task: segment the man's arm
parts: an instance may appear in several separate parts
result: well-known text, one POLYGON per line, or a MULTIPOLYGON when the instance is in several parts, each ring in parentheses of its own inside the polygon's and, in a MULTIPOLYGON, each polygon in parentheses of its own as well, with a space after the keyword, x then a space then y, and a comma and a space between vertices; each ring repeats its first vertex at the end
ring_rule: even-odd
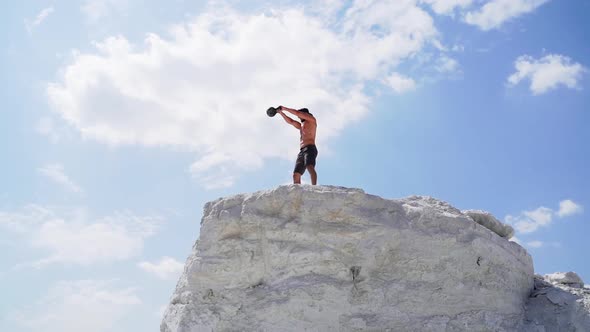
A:
POLYGON ((302 119, 308 121, 316 121, 314 117, 308 113, 303 112, 283 106, 279 106, 279 109, 285 111, 289 112, 302 119))
POLYGON ((281 109, 279 108, 278 112, 284 119, 287 123, 293 126, 297 129, 301 129, 301 125, 299 122, 292 119, 283 113, 281 109))

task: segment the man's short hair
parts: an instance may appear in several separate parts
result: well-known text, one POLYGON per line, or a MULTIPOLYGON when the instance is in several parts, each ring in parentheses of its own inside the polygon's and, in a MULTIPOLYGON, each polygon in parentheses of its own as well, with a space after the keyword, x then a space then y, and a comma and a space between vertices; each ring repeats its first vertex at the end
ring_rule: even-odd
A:
MULTIPOLYGON (((311 114, 307 108, 302 108, 297 111, 299 111, 304 113, 308 113, 309 115, 313 116, 313 114, 311 114)), ((305 119, 301 119, 302 122, 305 122, 305 119)))

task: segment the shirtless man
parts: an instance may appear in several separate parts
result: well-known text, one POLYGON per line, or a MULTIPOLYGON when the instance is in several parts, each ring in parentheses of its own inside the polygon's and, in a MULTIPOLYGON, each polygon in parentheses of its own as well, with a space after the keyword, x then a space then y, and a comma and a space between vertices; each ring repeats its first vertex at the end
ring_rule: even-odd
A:
POLYGON ((278 106, 278 111, 287 123, 291 125, 300 131, 300 151, 298 155, 293 174, 293 180, 294 184, 301 184, 301 177, 305 172, 306 168, 309 171, 311 179, 312 185, 317 185, 317 175, 315 168, 318 151, 315 145, 315 141, 317 124, 315 117, 311 114, 307 108, 296 110, 282 106, 278 106), (299 122, 284 114, 284 111, 288 112, 298 117, 302 121, 299 122))

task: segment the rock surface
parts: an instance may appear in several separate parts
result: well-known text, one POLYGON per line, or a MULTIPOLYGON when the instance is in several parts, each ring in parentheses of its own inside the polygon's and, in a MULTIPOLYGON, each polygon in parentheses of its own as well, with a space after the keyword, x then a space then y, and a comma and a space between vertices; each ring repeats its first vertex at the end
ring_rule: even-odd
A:
POLYGON ((555 273, 546 275, 542 278, 546 281, 556 285, 563 285, 568 286, 574 288, 583 288, 584 284, 583 280, 574 272, 559 272, 555 273))
POLYGON ((535 276, 534 290, 531 294, 530 298, 527 303, 526 312, 526 326, 525 331, 532 332, 547 332, 551 331, 568 332, 579 331, 581 332, 590 331, 590 289, 584 288, 582 279, 576 274, 572 272, 558 273, 542 276, 535 276))
POLYGON ((272 190, 220 199, 206 204, 199 239, 193 248, 161 325, 161 332, 226 331, 511 331, 523 329, 525 303, 533 288, 533 260, 522 247, 497 234, 507 232, 500 225, 474 222, 473 215, 463 213, 444 202, 428 197, 414 196, 397 200, 389 200, 366 194, 361 190, 327 186, 300 186, 288 185, 272 190))
POLYGON ((462 213, 471 217, 474 221, 483 226, 493 231, 500 236, 509 239, 514 235, 514 229, 509 225, 503 223, 498 220, 490 213, 486 211, 476 210, 463 210, 462 213))

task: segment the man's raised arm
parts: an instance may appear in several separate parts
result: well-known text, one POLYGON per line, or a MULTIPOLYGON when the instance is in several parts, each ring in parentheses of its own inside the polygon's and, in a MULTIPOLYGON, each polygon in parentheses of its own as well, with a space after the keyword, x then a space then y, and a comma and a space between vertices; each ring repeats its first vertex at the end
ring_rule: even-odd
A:
POLYGON ((293 126, 297 129, 301 129, 301 125, 299 122, 292 119, 286 115, 282 112, 281 108, 280 107, 278 112, 283 118, 287 123, 293 126))
POLYGON ((293 114, 301 119, 308 121, 315 121, 315 118, 311 115, 308 113, 303 112, 293 109, 283 106, 279 106, 279 109, 285 111, 289 112, 293 114))

